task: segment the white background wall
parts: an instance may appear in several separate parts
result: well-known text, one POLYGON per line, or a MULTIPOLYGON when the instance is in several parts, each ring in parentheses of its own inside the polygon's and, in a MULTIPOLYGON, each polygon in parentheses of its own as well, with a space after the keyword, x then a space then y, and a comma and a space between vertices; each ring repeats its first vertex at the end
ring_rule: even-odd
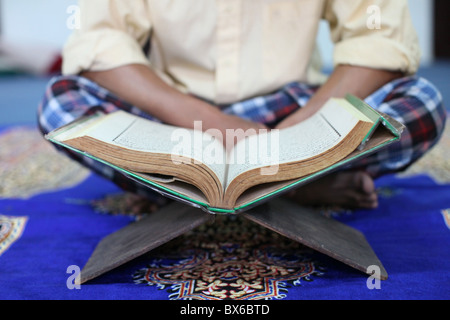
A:
MULTIPOLYGON (((67 12, 68 7, 77 3, 77 0, 0 0, 2 5, 2 23, 3 35, 8 40, 13 40, 18 42, 39 43, 60 48, 72 30, 67 29, 66 22, 69 16, 67 12)), ((430 64, 433 60, 433 33, 432 20, 433 0, 409 0, 413 21, 418 33, 423 53, 422 64, 430 64)), ((329 67, 332 63, 332 46, 329 40, 329 34, 324 23, 319 31, 319 45, 321 49, 325 65, 329 67)))
POLYGON ((2 22, 3 36, 6 36, 8 40, 13 39, 17 41, 40 42, 55 46, 61 46, 71 31, 66 26, 66 20, 69 16, 66 12, 68 6, 77 3, 77 0, 0 0, 2 7, 2 22))
MULTIPOLYGON (((419 39, 422 51, 422 65, 427 65, 433 62, 434 58, 433 45, 434 40, 433 35, 434 30, 433 25, 433 0, 408 0, 410 8, 412 20, 418 34, 419 39)), ((321 49, 324 63, 329 66, 332 65, 332 51, 333 47, 329 40, 329 33, 326 24, 323 23, 319 32, 319 45, 321 49)), ((397 0, 390 0, 395 1, 397 0)))

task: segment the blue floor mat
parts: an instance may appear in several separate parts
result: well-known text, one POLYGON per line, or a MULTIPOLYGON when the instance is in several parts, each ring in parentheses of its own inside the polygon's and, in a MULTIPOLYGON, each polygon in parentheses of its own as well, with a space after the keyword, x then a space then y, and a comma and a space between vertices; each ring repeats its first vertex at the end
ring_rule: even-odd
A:
POLYGON ((115 186, 95 176, 90 176, 86 181, 74 188, 36 196, 28 200, 0 199, 0 216, 28 218, 21 237, 0 256, 0 299, 120 299, 155 300, 216 298, 222 289, 228 299, 235 291, 238 298, 255 297, 253 290, 260 290, 258 297, 283 300, 334 299, 450 299, 450 252, 447 247, 450 242, 450 186, 437 184, 426 176, 400 179, 394 176, 388 176, 376 182, 381 194, 380 207, 374 211, 360 211, 338 215, 335 218, 363 232, 389 273, 389 279, 380 283, 379 289, 372 287, 377 283, 369 281, 367 276, 322 254, 306 250, 289 241, 277 238, 268 231, 251 231, 253 227, 239 223, 228 229, 238 234, 247 236, 225 241, 218 236, 211 236, 218 232, 213 226, 207 226, 193 233, 185 235, 163 247, 128 263, 72 291, 70 266, 83 266, 99 241, 107 235, 134 221, 130 217, 121 215, 106 215, 94 211, 90 201, 118 191, 115 186), (240 276, 248 279, 248 285, 237 291, 240 276), (226 291, 220 284, 234 282, 235 289, 226 291), (199 241, 208 235, 210 243, 199 241), (242 257, 234 262, 230 257, 242 257), (253 288, 255 282, 259 284, 259 289, 253 288), (229 279, 236 275, 235 282, 229 279), (260 234, 261 240, 254 240, 260 234))

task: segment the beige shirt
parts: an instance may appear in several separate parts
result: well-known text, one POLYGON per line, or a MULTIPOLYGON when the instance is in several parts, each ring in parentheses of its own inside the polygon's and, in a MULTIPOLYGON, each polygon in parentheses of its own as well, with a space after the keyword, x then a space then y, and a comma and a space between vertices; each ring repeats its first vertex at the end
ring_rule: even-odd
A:
POLYGON ((334 63, 355 65, 414 73, 418 67, 420 55, 417 37, 412 25, 406 0, 80 0, 81 28, 75 31, 64 48, 63 74, 77 74, 83 70, 102 71, 130 64, 143 64, 151 66, 165 81, 183 91, 197 95, 216 103, 230 103, 271 92, 292 81, 300 81, 319 84, 323 81, 317 61, 316 36, 321 19, 328 20, 334 47, 334 63), (151 34, 151 52, 148 57, 142 49, 151 34))

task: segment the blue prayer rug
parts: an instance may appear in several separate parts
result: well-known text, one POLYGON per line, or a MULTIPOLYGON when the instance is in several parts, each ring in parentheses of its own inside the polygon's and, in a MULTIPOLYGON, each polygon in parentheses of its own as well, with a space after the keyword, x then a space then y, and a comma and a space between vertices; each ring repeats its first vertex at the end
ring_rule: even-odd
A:
POLYGON ((386 177, 377 182, 383 191, 378 210, 339 214, 335 218, 363 232, 389 273, 389 279, 380 283, 378 288, 373 288, 367 276, 328 257, 313 251, 245 220, 220 218, 212 225, 205 225, 177 239, 77 288, 73 288, 73 266, 82 268, 100 240, 130 223, 135 218, 125 215, 109 215, 97 212, 91 203, 109 193, 119 192, 113 186, 94 175, 76 187, 36 196, 28 200, 8 199, 0 200, 0 213, 7 216, 24 217, 28 219, 21 236, 0 257, 0 299, 198 299, 211 300, 218 299, 251 300, 280 299, 285 300, 310 299, 450 299, 450 252, 447 247, 450 240, 449 218, 450 198, 450 186, 437 184, 426 176, 406 178, 386 177))
POLYGON ((100 205, 111 195, 123 196, 117 186, 92 174, 74 179, 72 183, 36 192, 25 198, 9 196, 0 198, 0 270, 0 299, 49 299, 186 300, 256 300, 417 299, 423 300, 436 299, 446 300, 450 298, 450 227, 450 184, 438 182, 426 175, 416 174, 408 177, 386 176, 377 181, 381 204, 378 209, 333 213, 331 217, 363 232, 389 274, 388 280, 380 282, 329 257, 314 251, 240 217, 218 217, 213 224, 206 224, 79 287, 74 282, 77 273, 84 265, 101 239, 141 217, 122 210, 113 214, 100 205))

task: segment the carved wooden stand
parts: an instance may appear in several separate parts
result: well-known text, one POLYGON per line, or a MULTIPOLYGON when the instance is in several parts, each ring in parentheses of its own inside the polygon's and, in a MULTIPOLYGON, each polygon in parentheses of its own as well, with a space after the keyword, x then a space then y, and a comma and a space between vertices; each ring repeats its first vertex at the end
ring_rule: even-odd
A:
MULTIPOLYGON (((388 276, 386 271, 362 233, 350 227, 331 218, 324 217, 313 210, 299 206, 284 199, 277 199, 255 208, 241 215, 254 222, 308 247, 331 257, 366 274, 369 266, 377 265, 381 271, 380 280, 386 280, 388 276)), ((175 202, 137 222, 133 223, 103 239, 98 245, 80 275, 80 282, 85 283, 134 259, 184 234, 205 223, 214 221, 214 216, 199 209, 175 202)))

